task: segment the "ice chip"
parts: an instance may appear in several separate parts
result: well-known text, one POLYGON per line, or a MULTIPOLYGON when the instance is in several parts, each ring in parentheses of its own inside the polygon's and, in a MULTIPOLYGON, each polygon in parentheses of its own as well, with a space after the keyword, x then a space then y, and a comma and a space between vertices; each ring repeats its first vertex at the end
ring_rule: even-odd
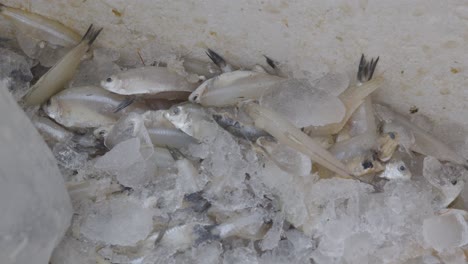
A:
POLYGON ((114 245, 131 246, 144 239, 149 235, 153 227, 152 214, 150 210, 142 207, 138 202, 131 198, 127 197, 118 197, 113 199, 95 204, 94 210, 89 210, 83 221, 81 228, 82 235, 92 240, 114 245))
POLYGON ((467 211, 452 209, 444 210, 437 215, 426 219, 423 224, 423 232, 424 240, 428 246, 429 246, 440 252, 443 251, 462 247, 468 244, 468 225, 467 221, 468 215, 467 211))
POLYGON ((138 161, 142 159, 140 152, 140 140, 137 138, 131 138, 114 146, 111 151, 107 152, 104 156, 98 158, 94 166, 99 169, 108 170, 115 170, 124 169, 129 167, 138 161))
POLYGON ((269 250, 273 249, 277 246, 279 241, 281 237, 282 231, 283 233, 284 215, 281 213, 279 213, 274 217, 272 226, 268 231, 265 236, 261 244, 262 251, 263 250, 269 250))
POLYGON ((343 92, 350 84, 350 80, 349 76, 345 73, 329 73, 316 81, 318 82, 314 85, 319 89, 322 90, 333 96, 337 96, 343 92))
POLYGON ((264 93, 260 100, 261 105, 268 108, 273 109, 280 114, 285 117, 298 128, 310 126, 321 126, 339 122, 345 117, 345 107, 341 100, 336 96, 325 91, 312 86, 306 79, 288 79, 278 83, 264 93))
POLYGON ((424 158, 423 167, 423 175, 426 180, 431 184, 439 191, 441 192, 441 196, 438 202, 440 207, 443 208, 447 207, 450 203, 454 201, 456 197, 460 194, 464 187, 466 179, 468 175, 467 171, 463 167, 448 163, 444 164, 440 163, 436 158, 428 156, 429 157, 424 158))
POLYGON ((140 143, 140 152, 142 157, 146 160, 152 155, 154 151, 152 142, 144 123, 142 116, 135 113, 131 113, 127 115, 120 118, 118 122, 114 125, 107 135, 105 140, 105 144, 108 148, 112 148, 122 142, 129 139, 134 138, 138 138, 140 143))
POLYGON ((256 252, 252 248, 246 247, 238 247, 224 252, 223 259, 223 264, 236 264, 240 263, 247 264, 256 264, 260 263, 258 261, 256 252))

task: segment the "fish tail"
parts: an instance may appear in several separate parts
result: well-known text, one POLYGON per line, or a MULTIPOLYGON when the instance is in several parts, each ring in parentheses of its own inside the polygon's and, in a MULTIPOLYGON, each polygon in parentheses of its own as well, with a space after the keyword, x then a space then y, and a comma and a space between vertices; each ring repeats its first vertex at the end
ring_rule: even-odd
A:
POLYGON ((358 69, 357 77, 358 81, 362 82, 366 82, 372 79, 374 73, 378 62, 379 61, 379 57, 375 58, 377 59, 371 58, 370 62, 366 60, 364 54, 362 54, 361 57, 358 69))
POLYGON ((93 24, 91 24, 88 28, 81 41, 83 42, 87 42, 88 45, 92 45, 92 44, 101 32, 103 28, 101 28, 97 29, 93 27, 93 24))
POLYGON ((131 96, 126 98, 121 102, 120 102, 118 106, 114 109, 113 113, 116 113, 122 110, 132 104, 136 99, 136 97, 135 96, 131 96))
POLYGON ((220 68, 222 69, 226 67, 227 65, 227 64, 224 58, 217 53, 210 49, 207 49, 206 53, 209 58, 220 68))
POLYGON ((277 62, 276 62, 272 59, 265 55, 263 55, 265 58, 267 63, 271 68, 276 69, 277 67, 277 62))

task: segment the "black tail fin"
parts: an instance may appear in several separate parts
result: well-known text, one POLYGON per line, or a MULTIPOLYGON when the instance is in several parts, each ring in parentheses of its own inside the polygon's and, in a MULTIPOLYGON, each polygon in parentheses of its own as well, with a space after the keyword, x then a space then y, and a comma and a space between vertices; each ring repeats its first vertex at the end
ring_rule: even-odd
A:
POLYGON ((208 48, 206 53, 209 58, 221 69, 224 69, 227 65, 227 64, 224 58, 212 50, 208 48))
POLYGON ((375 69, 379 60, 378 56, 374 61, 373 57, 369 63, 365 58, 364 54, 362 54, 359 65, 357 76, 358 81, 362 82, 366 82, 372 79, 375 69))
POLYGON ((93 24, 91 24, 82 38, 81 42, 82 41, 85 41, 89 44, 87 45, 92 45, 92 44, 98 36, 102 30, 104 28, 95 29, 93 26, 93 24))
POLYGON ((267 63, 271 68, 276 69, 278 66, 277 62, 276 62, 272 59, 265 55, 263 55, 265 58, 267 63))
POLYGON ((130 96, 125 99, 114 109, 113 113, 116 113, 122 110, 130 105, 136 100, 136 96, 130 96))

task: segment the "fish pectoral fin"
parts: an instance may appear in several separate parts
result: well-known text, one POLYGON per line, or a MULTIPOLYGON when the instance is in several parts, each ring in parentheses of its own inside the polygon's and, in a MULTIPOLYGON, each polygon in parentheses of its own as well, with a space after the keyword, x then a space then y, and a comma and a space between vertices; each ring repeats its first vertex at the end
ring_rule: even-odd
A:
POLYGON ((136 96, 132 96, 128 97, 124 100, 114 109, 113 113, 116 113, 122 110, 132 104, 136 100, 136 96))

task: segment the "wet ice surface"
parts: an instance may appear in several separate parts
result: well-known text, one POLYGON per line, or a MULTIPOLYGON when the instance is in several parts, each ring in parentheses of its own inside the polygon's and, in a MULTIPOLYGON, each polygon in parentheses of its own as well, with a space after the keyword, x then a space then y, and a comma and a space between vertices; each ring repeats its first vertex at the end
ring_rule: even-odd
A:
MULTIPOLYGON (((318 126, 322 126, 327 124, 340 122, 344 118, 345 112, 344 104, 338 98, 336 94, 330 93, 327 89, 328 84, 334 86, 335 84, 325 79, 321 86, 315 87, 309 83, 307 79, 288 79, 277 84, 264 93, 260 101, 261 105, 274 109, 292 122, 297 127, 318 126), (295 102, 290 104, 284 102, 295 102)), ((339 83, 335 85, 339 85, 344 85, 339 83)))
MULTIPOLYGON (((412 131, 392 121, 392 114, 382 107, 376 106, 379 118, 384 121, 383 132, 398 132, 401 151, 386 165, 403 160, 414 176, 409 180, 380 180, 383 192, 376 192, 370 185, 353 180, 335 178, 302 154, 269 138, 260 138, 255 142, 236 137, 219 126, 211 116, 221 109, 207 109, 191 104, 184 104, 159 112, 125 114, 111 126, 99 128, 104 134, 87 130, 68 131, 74 135, 48 141, 63 174, 74 209, 72 225, 51 258, 51 264, 68 263, 269 263, 439 263, 464 263, 462 247, 468 243, 466 212, 449 208, 458 195, 468 202, 468 190, 464 182, 468 176, 465 167, 411 152, 416 142, 412 131), (175 149, 163 145, 153 146, 148 128, 159 125, 179 129, 196 139, 175 149)), ((349 76, 340 74, 328 74, 315 82, 298 79, 287 79, 261 98, 260 103, 277 111, 297 126, 322 125, 341 121, 345 108, 337 96, 350 85, 349 76)), ((108 75, 121 70, 117 63, 120 54, 104 49, 94 49, 92 58, 83 61, 70 86, 96 85, 108 75)), ((340 137, 355 137, 367 132, 365 113, 362 108, 351 120, 340 137)), ((19 69, 31 78, 31 62, 23 56, 0 49, 0 54, 15 61, 8 69, 19 69)), ((411 121, 426 131, 435 131, 441 136, 451 134, 431 126, 422 118, 411 121)), ((166 61, 175 71, 181 66, 175 56, 167 56, 166 61)), ((8 244, 9 253, 20 252, 24 239, 18 244, 8 244)), ((18 82, 7 82, 14 87, 28 87, 28 82, 20 78, 18 82)), ((334 144, 335 136, 323 137, 326 149, 334 144)), ((49 249, 56 244, 59 231, 50 244, 49 249)), ((237 113, 247 121, 246 113, 237 113)), ((460 135, 456 142, 465 141, 460 135)), ((7 240, 0 236, 0 244, 7 240)))

